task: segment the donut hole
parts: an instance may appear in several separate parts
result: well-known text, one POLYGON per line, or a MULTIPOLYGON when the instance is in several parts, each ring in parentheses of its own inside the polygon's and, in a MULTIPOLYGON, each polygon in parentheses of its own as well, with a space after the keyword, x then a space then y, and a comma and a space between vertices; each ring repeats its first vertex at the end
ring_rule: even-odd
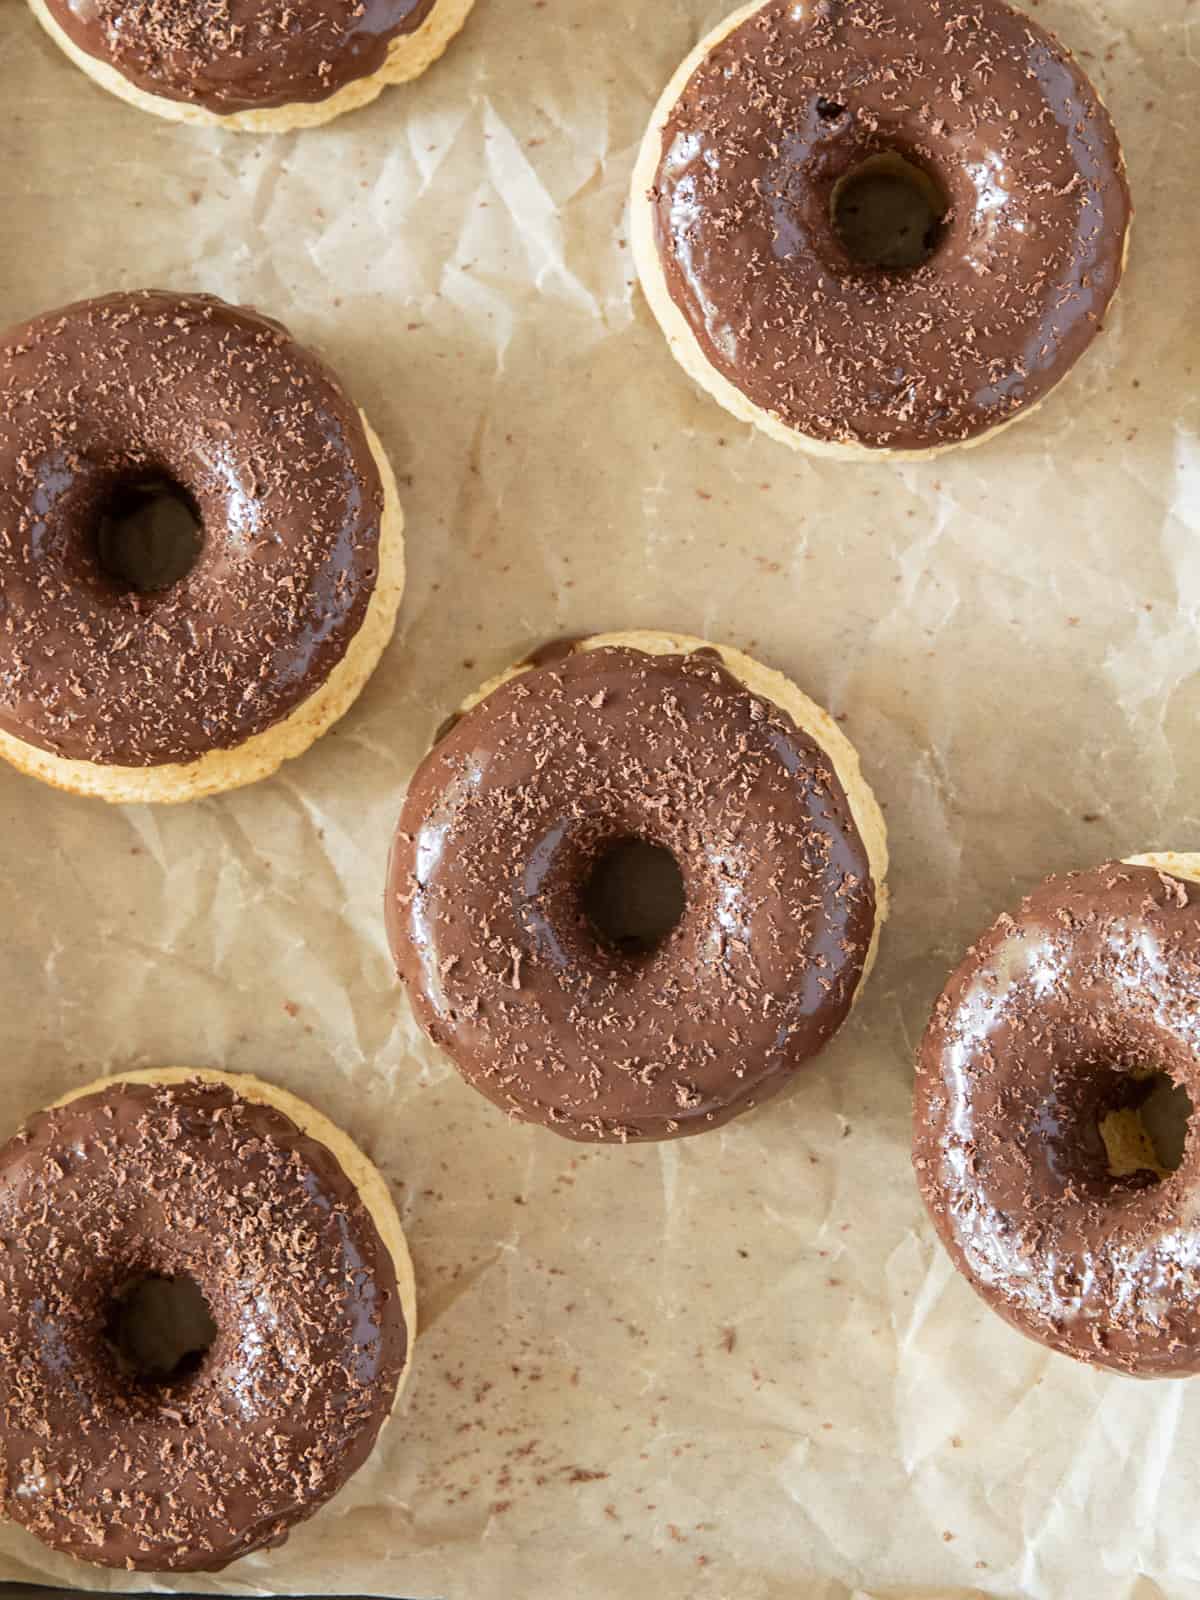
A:
POLYGON ((1167 1177, 1182 1165, 1193 1107, 1186 1089, 1161 1070, 1129 1074, 1118 1102, 1107 1107, 1098 1120, 1098 1130, 1106 1153, 1109 1176, 1115 1180, 1148 1173, 1157 1181, 1167 1177))
POLYGON ((167 589, 185 577, 198 560, 203 540, 202 518, 193 497, 178 483, 166 476, 150 475, 117 482, 99 507, 96 526, 96 551, 100 566, 108 577, 127 589, 146 595, 167 589))
POLYGON ((624 837, 606 844, 593 861, 582 888, 582 910, 594 936, 601 945, 630 956, 651 955, 669 937, 684 915, 686 895, 682 872, 674 855, 667 848, 637 837, 624 837))
POLYGON ((939 184, 929 173, 895 151, 871 155, 842 176, 834 188, 831 200, 831 224, 846 254, 859 265, 882 270, 901 270, 916 267, 929 260, 938 247, 949 204, 939 184))
POLYGON ((146 1274, 124 1285, 111 1299, 106 1317, 105 1337, 119 1371, 125 1377, 150 1386, 178 1383, 198 1371, 218 1332, 206 1299, 196 1282, 185 1274, 172 1276, 146 1274))

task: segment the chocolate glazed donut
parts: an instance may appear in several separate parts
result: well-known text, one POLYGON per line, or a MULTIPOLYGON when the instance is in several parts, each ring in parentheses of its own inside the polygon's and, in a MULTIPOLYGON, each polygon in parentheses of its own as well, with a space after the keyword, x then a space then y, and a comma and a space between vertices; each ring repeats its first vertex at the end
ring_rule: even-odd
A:
POLYGON ((380 1175, 342 1132, 297 1098, 253 1078, 166 1070, 104 1081, 34 1117, 0 1152, 0 1497, 4 1513, 54 1549, 95 1564, 145 1571, 217 1571, 241 1555, 283 1542, 290 1528, 322 1506, 366 1459, 407 1375, 416 1320, 412 1268, 393 1203, 380 1175), (208 1349, 154 1374, 130 1366, 121 1332, 131 1298, 146 1285, 190 1281, 206 1306, 208 1349))
POLYGON ((82 302, 13 329, 0 347, 0 753, 52 783, 118 800, 180 799, 257 779, 306 747, 354 700, 390 634, 403 580, 402 520, 387 459, 332 374, 273 320, 207 296, 145 291, 82 302), (191 511, 198 545, 190 568, 164 585, 139 589, 113 568, 104 535, 126 503, 160 490, 191 511))
POLYGON ((914 1123, 914 1160, 918 1183, 936 1228, 957 1266, 989 1304, 1028 1337, 1084 1362, 1140 1376, 1185 1376, 1200 1371, 1200 1135, 1190 1126, 1178 1169, 1168 1171, 1138 1117, 1150 1086, 1164 1077, 1200 1105, 1200 857, 1150 856, 1050 879, 982 936, 950 979, 934 1011, 919 1053, 914 1123))
POLYGON ((597 1141, 665 1139, 710 1130, 778 1090, 827 1043, 845 1020, 870 964, 885 903, 886 846, 881 818, 850 746, 830 719, 782 678, 741 655, 678 636, 632 633, 570 643, 488 689, 445 733, 411 781, 393 847, 386 907, 392 950, 420 1022, 476 1088, 509 1113, 575 1139, 597 1141), (649 949, 625 947, 607 938, 588 906, 596 871, 634 839, 668 850, 682 879, 682 910, 670 931, 649 949))
POLYGON ((285 0, 30 0, 31 8, 55 41, 96 81, 136 106, 174 120, 261 132, 316 125, 371 101, 386 84, 414 78, 438 58, 465 21, 474 0, 306 0, 301 7, 285 0))
POLYGON ((1084 73, 1049 32, 1001 0, 765 0, 741 9, 702 43, 670 84, 650 122, 631 192, 634 253, 647 297, 683 367, 733 413, 790 445, 839 456, 918 455, 980 440, 1034 406, 1066 374, 1095 336, 1121 278, 1131 207, 1120 149, 1109 117, 1084 73), (855 219, 873 185, 907 192, 926 222, 901 255, 866 248, 855 219))

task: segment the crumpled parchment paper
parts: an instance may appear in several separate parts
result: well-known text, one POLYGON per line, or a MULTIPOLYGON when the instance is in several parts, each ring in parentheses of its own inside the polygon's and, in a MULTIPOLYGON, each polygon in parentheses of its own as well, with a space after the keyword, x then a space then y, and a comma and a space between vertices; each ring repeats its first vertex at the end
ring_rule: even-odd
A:
MULTIPOLYGON (((633 154, 660 86, 726 0, 484 0, 446 60, 423 80, 322 131, 266 139, 173 128, 104 96, 51 47, 18 0, 0 5, 0 63, 9 87, 0 121, 0 321, 117 287, 175 286, 257 303, 324 351, 373 420, 403 481, 411 577, 397 638, 354 713, 275 781, 186 808, 106 810, 0 770, 0 1126, 104 1071, 166 1063, 253 1070, 312 1099, 364 1143, 396 1187, 418 1267, 424 1324, 408 1396, 368 1467, 280 1551, 174 1587, 241 1593, 340 1591, 467 1600, 1008 1600, 1183 1600, 1200 1595, 1200 1383, 1143 1383, 1086 1371, 1024 1342, 979 1304, 934 1243, 909 1172, 911 1052, 933 998, 970 937, 1046 872, 1155 848, 1196 848, 1200 785, 1200 425, 1195 132, 1200 101, 1200 6, 1186 0, 1028 0, 1092 69, 1125 138, 1138 213, 1129 276, 1105 340, 1038 415, 979 450, 919 465, 854 467, 795 456, 732 422, 677 370, 632 281, 624 203, 633 154), (405 782, 443 716, 476 684, 549 635, 629 626, 674 627, 751 649, 843 717, 891 821, 895 904, 876 975, 845 1033, 785 1096, 719 1133, 665 1147, 587 1150, 503 1121, 419 1037, 391 974, 380 911, 386 850, 405 782)), ((55 1558, 11 1527, 0 1533, 0 1577, 152 1588, 55 1558)))

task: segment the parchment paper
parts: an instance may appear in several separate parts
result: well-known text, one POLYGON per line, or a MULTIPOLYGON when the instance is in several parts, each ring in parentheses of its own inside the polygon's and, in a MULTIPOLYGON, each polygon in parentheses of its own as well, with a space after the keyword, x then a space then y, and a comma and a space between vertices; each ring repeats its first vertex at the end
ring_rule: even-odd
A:
MULTIPOLYGON (((631 280, 624 198, 635 147, 661 84, 728 0, 481 0, 465 35, 429 77, 322 131, 271 139, 188 131, 137 113, 97 90, 44 40, 19 0, 0 4, 0 322, 115 287, 175 286, 257 303, 324 350, 373 419, 403 480, 411 577, 396 641, 354 713, 276 781, 180 810, 107 810, 0 770, 0 1128, 103 1071, 168 1063, 255 1070, 312 1099, 363 1142, 396 1187, 418 1268, 423 1326, 408 1397, 368 1467, 281 1551, 175 1587, 240 1593, 350 1591, 460 1600, 957 1600, 978 1594, 1060 1600, 1183 1600, 1200 1595, 1200 1385, 1096 1375, 1024 1342, 979 1304, 934 1243, 909 1174, 911 1052, 935 994, 968 940, 1046 872, 1155 848, 1200 848, 1200 482, 1196 166, 1200 9, 1192 0, 1044 0, 1035 10, 1086 58, 1124 135, 1139 214, 1127 283, 1103 344, 1038 415, 980 450, 926 465, 851 467, 794 456, 728 419, 678 371, 631 280), (895 905, 875 978, 845 1033, 784 1097, 717 1134, 663 1147, 589 1150, 504 1122, 420 1039, 392 977, 380 912, 385 855, 405 782, 443 716, 475 685, 550 634, 630 626, 671 626, 748 648, 842 715, 891 820, 895 905)), ((54 1558, 11 1527, 0 1534, 0 1577, 121 1586, 125 1580, 54 1558)))

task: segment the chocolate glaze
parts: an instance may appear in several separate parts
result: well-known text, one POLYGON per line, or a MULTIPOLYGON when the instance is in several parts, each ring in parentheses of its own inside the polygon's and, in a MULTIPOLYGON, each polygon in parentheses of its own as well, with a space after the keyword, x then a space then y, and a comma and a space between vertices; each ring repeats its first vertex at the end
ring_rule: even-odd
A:
POLYGON ((0 1489, 5 1513, 54 1548, 93 1563, 148 1571, 215 1570, 252 1550, 282 1542, 291 1526, 316 1511, 365 1460, 389 1411, 406 1358, 407 1334, 391 1258, 352 1183, 331 1153, 273 1108, 243 1100, 224 1085, 197 1082, 167 1087, 121 1084, 40 1114, 0 1151, 0 1489), (217 1324, 217 1337, 197 1372, 154 1386, 122 1374, 104 1334, 112 1298, 144 1275, 191 1276, 202 1292, 217 1324))
POLYGON ((970 439, 1008 420, 1049 391, 1091 342, 1120 280, 1130 204, 1116 132, 1084 73, 1049 33, 999 0, 771 0, 716 47, 692 78, 664 127, 662 158, 651 197, 667 287, 711 363, 755 404, 811 438, 870 446, 917 450, 970 439), (834 189, 864 158, 893 151, 931 174, 949 202, 936 251, 925 264, 899 271, 865 268, 850 259, 831 221, 834 189))
POLYGON ((386 904, 391 948, 421 1023, 475 1087, 512 1114, 583 1141, 666 1139, 712 1128, 771 1094, 828 1041, 844 1021, 865 966, 874 924, 875 896, 867 854, 829 759, 781 710, 752 694, 712 657, 660 657, 608 647, 555 658, 504 684, 464 716, 428 755, 411 782, 393 846, 386 904), (582 904, 590 869, 607 847, 624 838, 642 838, 671 850, 683 874, 687 902, 682 919, 658 949, 639 958, 608 947, 591 931, 582 904))
POLYGON ((586 635, 563 635, 548 640, 531 651, 519 665, 523 667, 537 667, 554 664, 572 655, 586 635))
MULTIPOLYGON (((534 649, 518 663, 518 670, 555 663, 571 655, 587 635, 564 635, 549 640, 534 649)), ((457 709, 442 720, 434 736, 433 743, 437 744, 457 725, 464 713, 457 709)))
POLYGON ((86 301, 40 317, 7 334, 0 349, 0 728, 61 757, 134 767, 189 761, 215 749, 232 748, 284 718, 321 685, 342 657, 365 616, 377 574, 382 487, 358 414, 328 370, 272 320, 207 296, 145 291, 86 301), (106 573, 97 554, 97 524, 114 489, 148 478, 172 479, 189 494, 203 520, 203 547, 191 571, 167 589, 142 594, 106 573))
POLYGON ((150 94, 197 105, 221 115, 326 99, 352 81, 373 75, 384 65, 392 39, 417 31, 438 0, 304 0, 300 6, 289 0, 46 0, 47 9, 73 42, 90 55, 110 65, 131 83, 150 94))
POLYGON ((1048 881, 1024 901, 1015 917, 1003 916, 968 953, 937 1004, 918 1056, 913 1163, 931 1216, 955 1263, 989 1304, 1025 1334, 1080 1361, 1146 1376, 1182 1376, 1200 1371, 1200 1238, 1195 1199, 1200 1189, 1200 1135, 1190 1127, 1182 1165, 1160 1181, 1151 1171, 1112 1177, 1098 1125, 1107 1113, 1138 1102, 1138 1073, 1165 1071, 1200 1105, 1200 890, 1149 868, 1113 863, 1048 881))

